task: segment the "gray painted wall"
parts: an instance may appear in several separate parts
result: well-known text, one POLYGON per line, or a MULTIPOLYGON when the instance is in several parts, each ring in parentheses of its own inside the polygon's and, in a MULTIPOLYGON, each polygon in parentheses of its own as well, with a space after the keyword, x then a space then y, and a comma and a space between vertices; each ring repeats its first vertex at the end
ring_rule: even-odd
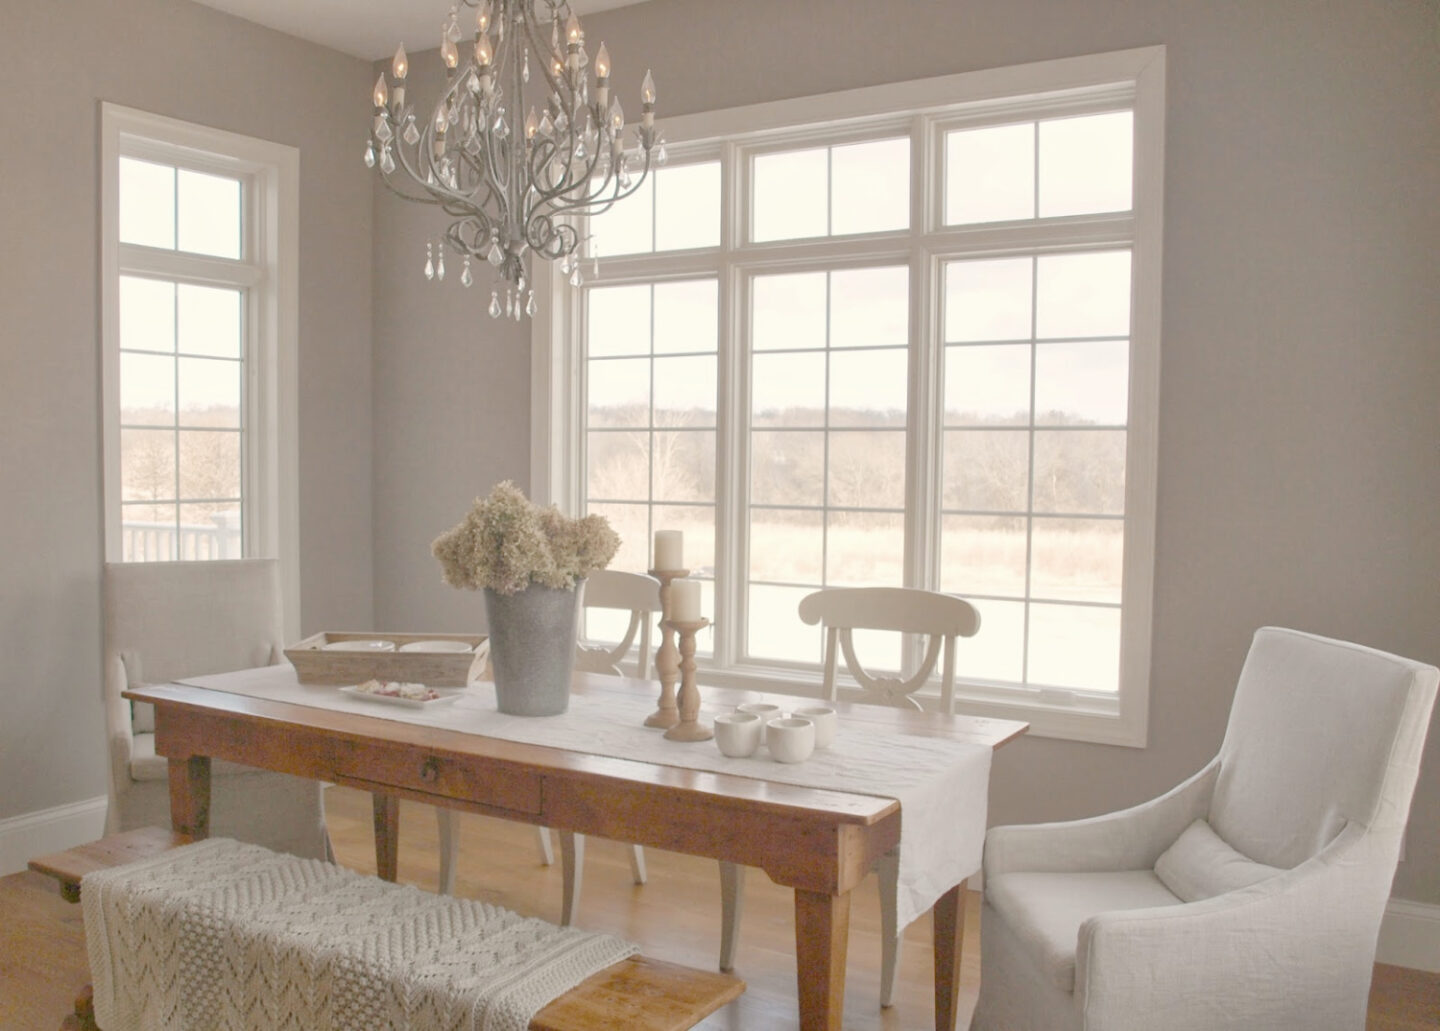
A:
MULTIPOLYGON (((1353 640, 1432 662, 1440 662, 1440 362, 1434 257, 1440 240, 1440 83, 1434 0, 1251 0, 1245 4, 1179 0, 731 0, 664 0, 589 17, 587 37, 609 44, 621 97, 635 96, 646 66, 654 68, 662 117, 1002 65, 1166 43, 1169 72, 1159 502, 1150 743, 1145 751, 1030 738, 1002 751, 993 774, 992 821, 1029 821, 1094 814, 1157 795, 1216 752, 1250 634, 1261 624, 1285 625, 1353 640)), ((483 312, 489 293, 423 283, 424 240, 440 223, 380 192, 376 196, 375 558, 378 624, 398 628, 474 627, 483 616, 476 597, 442 586, 427 543, 496 479, 527 480, 529 387, 525 332, 492 324, 483 312)), ((1395 894, 1440 904, 1440 732, 1432 733, 1395 894)), ((417 54, 414 75, 434 63, 417 54)))
POLYGON ((367 64, 180 0, 58 0, 41 3, 0 0, 0 128, 6 144, 0 160, 0 459, 6 499, 0 513, 0 819, 105 794, 105 751, 100 708, 100 570, 102 558, 98 288, 99 190, 99 101, 108 101, 295 146, 301 150, 299 328, 302 628, 368 627, 373 619, 371 544, 371 182, 361 162, 371 71, 367 64))

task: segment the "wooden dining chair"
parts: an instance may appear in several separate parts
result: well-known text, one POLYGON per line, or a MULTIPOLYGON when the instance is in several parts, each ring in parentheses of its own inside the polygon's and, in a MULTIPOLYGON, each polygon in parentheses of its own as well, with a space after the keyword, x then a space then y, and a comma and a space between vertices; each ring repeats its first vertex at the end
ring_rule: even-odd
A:
MULTIPOLYGON (((592 573, 585 582, 582 604, 586 610, 601 609, 629 612, 629 622, 620 641, 614 646, 583 642, 577 644, 575 665, 577 670, 619 676, 626 676, 627 658, 639 639, 633 670, 638 679, 649 679, 651 630, 660 610, 660 582, 649 575, 613 570, 602 570, 592 573)), ((579 900, 583 870, 584 836, 563 830, 560 834, 563 876, 562 926, 572 926, 579 900)), ((436 809, 440 831, 440 888, 444 894, 453 894, 459 845, 454 810, 436 809)), ((634 884, 644 884, 647 877, 643 847, 632 844, 630 858, 634 884)), ((545 865, 555 862, 549 827, 536 828, 545 865)))
MULTIPOLYGON (((842 655, 849 675, 863 692, 862 701, 923 710, 916 693, 929 682, 943 653, 940 680, 940 709, 947 714, 954 713, 955 646, 957 638, 974 636, 980 625, 979 614, 972 604, 958 597, 920 589, 875 587, 871 588, 829 588, 811 593, 800 601, 799 614, 804 623, 824 626, 823 695, 828 701, 837 699, 837 666, 842 655), (909 677, 869 673, 856 654, 855 631, 889 631, 928 636, 923 658, 909 677)), ((896 896, 898 853, 893 851, 879 858, 875 868, 880 882, 882 931, 881 1006, 891 1006, 902 928, 897 927, 896 896)), ((743 867, 721 862, 722 914, 721 970, 732 970, 738 936, 743 867)))

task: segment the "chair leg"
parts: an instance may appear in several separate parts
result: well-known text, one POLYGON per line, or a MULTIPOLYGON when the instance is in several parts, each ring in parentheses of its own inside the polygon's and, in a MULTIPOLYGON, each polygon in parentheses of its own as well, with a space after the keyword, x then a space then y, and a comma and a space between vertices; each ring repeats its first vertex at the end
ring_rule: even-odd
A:
POLYGON ((630 859, 633 882, 637 885, 646 884, 647 874, 643 847, 639 845, 632 845, 630 859))
POLYGON ((448 808, 436 807, 436 812, 439 834, 439 893, 445 895, 454 895, 458 862, 459 841, 458 826, 458 813, 448 808))
POLYGON ((723 861, 719 862, 722 899, 722 930, 719 966, 720 970, 727 973, 733 971, 742 910, 742 897, 745 868, 739 864, 723 861))
POLYGON ((567 927, 573 926, 581 892, 583 869, 584 845, 585 839, 583 835, 567 831, 560 831, 563 887, 561 925, 567 927))
POLYGON ((541 852, 542 864, 551 867, 554 863, 554 856, 550 829, 545 827, 537 827, 537 837, 541 852))
POLYGON ((881 1007, 891 1007, 897 975, 901 930, 898 926, 896 903, 898 883, 898 851, 892 851, 880 857, 876 864, 876 870, 879 881, 881 908, 881 943, 882 947, 880 997, 881 1007))

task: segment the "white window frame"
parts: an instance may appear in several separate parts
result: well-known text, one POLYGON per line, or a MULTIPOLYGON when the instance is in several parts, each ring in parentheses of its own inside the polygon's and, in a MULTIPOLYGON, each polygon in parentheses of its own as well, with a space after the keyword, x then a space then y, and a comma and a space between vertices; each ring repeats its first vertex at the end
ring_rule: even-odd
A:
POLYGON ((101 251, 103 491, 106 560, 121 562, 121 530, 119 277, 138 272, 185 282, 244 286, 247 299, 242 321, 244 365, 243 554, 249 557, 275 557, 280 564, 286 638, 300 637, 298 461, 298 266, 299 153, 296 148, 104 102, 101 106, 101 251), (119 242, 119 158, 132 157, 240 179, 243 199, 242 256, 238 261, 119 242))
MULTIPOLYGON (((1021 690, 956 683, 957 708, 971 714, 1027 720, 1035 735, 1143 748, 1147 742, 1156 505, 1164 150, 1165 47, 1157 46, 921 80, 693 115, 664 121, 667 144, 678 160, 717 156, 731 169, 749 168, 745 155, 776 144, 836 143, 846 137, 907 126, 912 138, 912 180, 931 185, 927 191, 913 190, 911 226, 902 232, 867 234, 864 262, 907 261, 920 289, 912 289, 911 411, 905 560, 908 582, 933 587, 922 553, 939 547, 939 433, 925 432, 943 408, 942 384, 926 379, 941 340, 939 267, 959 245, 1023 251, 1034 242, 1034 228, 1026 222, 943 227, 939 175, 945 128, 1041 116, 1049 103, 1066 112, 1121 103, 1134 111, 1134 206, 1124 213, 1073 217, 1073 245, 1091 250, 1117 244, 1131 250, 1132 290, 1120 672, 1117 694, 1103 698, 1070 691, 1021 690)), ((737 390, 747 391, 746 356, 725 345, 742 310, 741 288, 751 258, 843 261, 857 253, 853 236, 749 244, 739 217, 744 175, 730 174, 721 206, 722 229, 719 384, 715 619, 739 626, 742 600, 726 586, 743 580, 743 540, 729 528, 744 525, 741 498, 724 486, 739 482, 734 465, 747 453, 745 420, 725 417, 737 390)), ((531 490, 533 498, 577 512, 584 499, 583 362, 581 297, 544 261, 532 270, 541 310, 532 325, 531 490)), ((735 666, 734 648, 719 640, 708 681, 800 694, 818 692, 819 672, 735 666)), ((623 258, 627 278, 690 277, 717 269, 712 253, 668 252, 623 258)))

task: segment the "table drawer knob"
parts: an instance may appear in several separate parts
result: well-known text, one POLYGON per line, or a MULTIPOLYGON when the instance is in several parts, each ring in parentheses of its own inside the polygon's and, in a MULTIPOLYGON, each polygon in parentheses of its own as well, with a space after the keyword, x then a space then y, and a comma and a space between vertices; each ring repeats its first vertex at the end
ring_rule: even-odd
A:
POLYGON ((438 761, 434 756, 426 759, 421 768, 420 773, 421 780, 427 783, 433 784, 438 780, 440 771, 438 761))

